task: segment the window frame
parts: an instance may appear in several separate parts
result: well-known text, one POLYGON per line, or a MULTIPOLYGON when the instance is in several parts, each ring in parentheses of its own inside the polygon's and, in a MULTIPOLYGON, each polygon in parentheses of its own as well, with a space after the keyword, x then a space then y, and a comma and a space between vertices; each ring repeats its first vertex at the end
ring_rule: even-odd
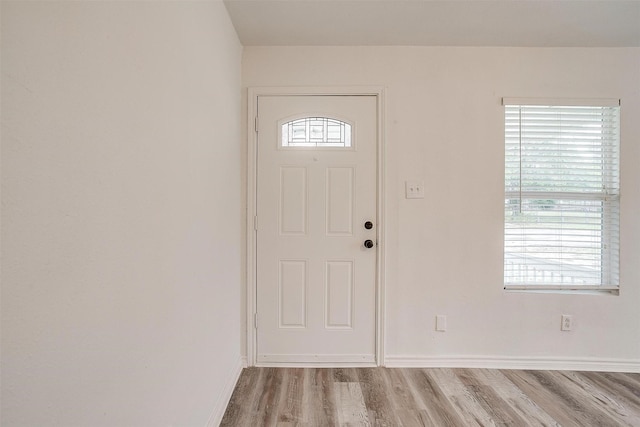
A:
MULTIPOLYGON (((503 284, 506 291, 574 291, 619 293, 619 245, 620 225, 619 221, 620 207, 620 99, 580 99, 502 98, 503 107, 504 153, 504 200, 505 204, 503 226, 503 284), (523 180, 518 180, 519 191, 508 191, 508 136, 506 131, 507 123, 507 107, 589 107, 616 108, 614 128, 615 132, 613 152, 615 158, 611 167, 605 171, 607 162, 603 162, 603 174, 613 175, 616 183, 614 191, 604 185, 601 191, 523 191, 523 180), (599 244, 601 263, 599 267, 600 284, 558 284, 522 281, 508 280, 507 267, 507 257, 509 253, 516 254, 515 250, 508 253, 507 242, 508 220, 507 216, 508 200, 519 199, 519 207, 523 201, 546 199, 557 201, 569 200, 586 202, 591 201, 599 202, 602 206, 600 214, 601 224, 599 244), (611 226, 611 218, 615 220, 611 226)), ((554 246, 547 244, 547 249, 554 246)), ((518 159, 523 159, 520 153, 518 159)), ((521 117, 518 124, 522 124, 521 117)), ((519 170, 522 174, 522 165, 519 170)), ((522 139, 519 144, 523 144, 522 139)), ((606 141, 603 137, 602 142, 606 141)))

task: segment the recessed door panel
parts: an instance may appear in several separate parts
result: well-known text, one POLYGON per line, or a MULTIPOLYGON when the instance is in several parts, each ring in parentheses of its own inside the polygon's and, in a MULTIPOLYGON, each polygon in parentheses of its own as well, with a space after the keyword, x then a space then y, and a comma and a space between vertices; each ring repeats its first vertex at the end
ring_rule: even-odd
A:
POLYGON ((351 236, 353 232, 354 182, 354 168, 348 167, 331 167, 326 169, 326 214, 327 224, 326 231, 328 236, 351 236))
POLYGON ((280 328, 305 328, 306 310, 307 262, 304 260, 280 260, 279 288, 279 296, 280 328))
POLYGON ((280 213, 279 217, 280 231, 281 235, 302 235, 306 233, 307 199, 307 189, 306 168, 302 167, 282 167, 280 170, 280 213))
POLYGON ((353 261, 327 261, 326 266, 326 328, 352 328, 353 301, 353 261))

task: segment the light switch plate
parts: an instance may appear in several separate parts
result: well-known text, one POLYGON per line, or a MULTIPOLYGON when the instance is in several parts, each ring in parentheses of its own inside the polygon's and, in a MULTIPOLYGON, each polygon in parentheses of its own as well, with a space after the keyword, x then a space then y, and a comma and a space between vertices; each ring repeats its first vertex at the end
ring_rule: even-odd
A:
POLYGON ((417 199, 424 198, 424 183, 419 181, 405 181, 405 189, 406 195, 405 193, 407 199, 417 199))

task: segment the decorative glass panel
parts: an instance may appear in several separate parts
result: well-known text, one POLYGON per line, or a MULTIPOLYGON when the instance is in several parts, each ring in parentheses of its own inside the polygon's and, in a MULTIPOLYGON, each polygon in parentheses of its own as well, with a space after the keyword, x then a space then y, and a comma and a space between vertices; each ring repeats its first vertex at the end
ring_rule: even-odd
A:
POLYGON ((341 121, 328 118, 318 117, 310 117, 287 122, 282 125, 282 147, 341 147, 346 148, 351 147, 351 125, 341 121))

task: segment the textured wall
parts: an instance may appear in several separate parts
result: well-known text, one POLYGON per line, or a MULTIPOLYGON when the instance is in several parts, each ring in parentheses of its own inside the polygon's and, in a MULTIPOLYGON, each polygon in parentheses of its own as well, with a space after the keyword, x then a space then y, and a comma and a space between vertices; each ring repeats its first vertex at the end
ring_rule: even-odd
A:
POLYGON ((112 426, 205 425, 240 362, 241 203, 240 198, 240 72, 241 48, 222 2, 2 2, 2 426, 112 426))

